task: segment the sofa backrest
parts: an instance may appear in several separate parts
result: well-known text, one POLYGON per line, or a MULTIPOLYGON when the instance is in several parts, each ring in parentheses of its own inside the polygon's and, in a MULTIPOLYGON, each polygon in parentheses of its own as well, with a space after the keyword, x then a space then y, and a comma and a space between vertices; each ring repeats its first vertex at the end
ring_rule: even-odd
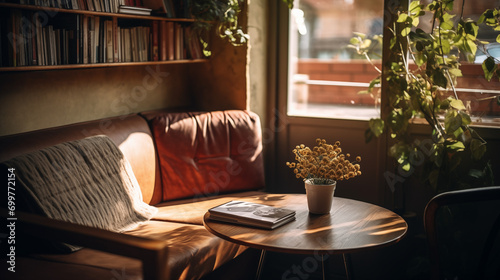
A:
POLYGON ((153 205, 166 201, 184 198, 208 196, 223 193, 260 189, 264 188, 264 170, 262 150, 262 137, 259 117, 254 113, 242 110, 229 110, 227 111, 199 112, 179 112, 153 111, 139 115, 135 114, 45 129, 24 133, 0 137, 0 163, 17 156, 61 143, 98 135, 106 135, 118 146, 129 162, 141 188, 144 202, 153 205))
POLYGON ((242 110, 229 110, 227 111, 197 112, 178 112, 174 113, 157 111, 143 114, 149 123, 155 140, 159 158, 161 178, 163 187, 162 201, 167 201, 176 199, 207 196, 222 193, 250 190, 264 189, 264 173, 262 149, 262 137, 259 117, 254 113, 242 110))
POLYGON ((156 154, 151 132, 146 121, 141 117, 137 115, 128 115, 114 118, 105 119, 34 131, 26 133, 19 134, 0 137, 0 162, 2 162, 19 155, 61 143, 96 135, 107 135, 120 149, 130 163, 134 173, 141 188, 144 202, 154 205, 162 201, 161 183, 157 169, 156 154))

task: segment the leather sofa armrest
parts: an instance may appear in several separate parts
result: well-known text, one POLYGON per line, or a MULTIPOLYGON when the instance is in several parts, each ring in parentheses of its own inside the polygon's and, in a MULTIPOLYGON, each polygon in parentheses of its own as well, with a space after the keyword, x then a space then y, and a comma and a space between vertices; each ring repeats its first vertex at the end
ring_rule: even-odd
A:
POLYGON ((138 259, 143 263, 143 280, 166 280, 168 276, 166 269, 166 262, 168 245, 163 241, 144 238, 136 236, 128 235, 71 223, 52 219, 38 215, 28 213, 19 211, 15 211, 15 218, 8 216, 6 209, 2 209, 1 215, 9 221, 15 222, 16 231, 18 230, 33 236, 54 241, 65 242, 105 252, 138 259))

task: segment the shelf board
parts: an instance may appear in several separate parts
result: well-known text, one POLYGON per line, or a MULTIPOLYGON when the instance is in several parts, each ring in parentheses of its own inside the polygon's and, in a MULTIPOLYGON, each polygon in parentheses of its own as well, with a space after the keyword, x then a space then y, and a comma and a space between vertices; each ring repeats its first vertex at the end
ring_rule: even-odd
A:
POLYGON ((122 18, 139 19, 148 20, 157 20, 179 22, 194 22, 196 19, 180 18, 170 18, 158 16, 151 16, 137 15, 116 13, 100 12, 84 10, 64 9, 58 8, 54 8, 42 6, 29 5, 9 3, 0 3, 0 8, 13 8, 26 10, 43 11, 54 13, 59 13, 57 12, 65 13, 82 14, 89 15, 102 16, 122 18))
POLYGON ((42 66, 30 66, 8 67, 0 67, 0 72, 10 72, 33 71, 61 70, 72 69, 78 69, 99 68, 112 67, 135 66, 157 65, 170 64, 182 64, 203 63, 208 61, 208 59, 188 59, 184 60, 158 61, 134 62, 129 62, 107 63, 85 64, 54 65, 42 66))

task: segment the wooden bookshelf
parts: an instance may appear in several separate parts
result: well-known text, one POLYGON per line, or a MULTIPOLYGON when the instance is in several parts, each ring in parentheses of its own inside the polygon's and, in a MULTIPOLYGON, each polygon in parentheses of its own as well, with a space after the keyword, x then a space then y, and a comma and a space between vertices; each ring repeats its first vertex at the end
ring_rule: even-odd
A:
POLYGON ((60 70, 69 69, 97 68, 114 67, 137 66, 173 64, 186 64, 203 63, 208 62, 208 59, 182 59, 184 60, 161 61, 130 62, 105 63, 83 64, 72 64, 58 65, 36 66, 29 66, 7 67, 0 67, 0 72, 12 72, 35 71, 60 70))
POLYGON ((187 23, 196 21, 195 19, 181 18, 170 18, 158 16, 147 16, 126 14, 116 13, 100 12, 84 10, 54 8, 42 6, 27 5, 10 3, 0 3, 0 8, 12 8, 24 10, 43 11, 61 13, 83 14, 90 15, 108 17, 127 18, 132 19, 155 20, 166 21, 181 22, 185 22, 187 23))
MULTIPOLYGON (((84 17, 93 17, 98 18, 97 21, 101 21, 101 32, 106 32, 102 23, 104 20, 109 21, 118 21, 125 22, 124 26, 120 26, 117 28, 130 29, 126 23, 134 23, 140 26, 146 26, 151 29, 148 30, 150 39, 146 39, 146 44, 153 44, 152 27, 154 22, 159 22, 159 26, 163 22, 168 22, 177 26, 181 26, 180 33, 183 33, 184 37, 180 37, 181 43, 174 42, 176 50, 174 59, 169 53, 168 58, 153 59, 153 53, 151 45, 142 46, 142 50, 146 49, 146 54, 141 54, 140 62, 136 59, 128 60, 125 63, 122 58, 118 59, 114 58, 113 62, 106 61, 106 57, 109 59, 109 52, 106 56, 106 50, 95 49, 93 44, 92 47, 93 55, 99 55, 98 60, 90 61, 90 37, 96 38, 101 44, 97 46, 109 50, 109 46, 104 46, 105 42, 99 40, 99 35, 92 35, 85 33, 85 36, 89 37, 88 41, 89 49, 85 48, 87 41, 82 40, 77 46, 78 51, 65 45, 66 56, 71 52, 76 52, 77 59, 70 63, 67 58, 63 61, 61 53, 55 53, 59 62, 50 61, 41 63, 42 52, 51 52, 53 48, 63 49, 58 40, 56 46, 52 45, 40 47, 33 38, 29 45, 16 48, 26 48, 21 52, 14 51, 15 55, 12 58, 10 52, 7 57, 7 49, 11 48, 15 48, 16 43, 8 42, 7 34, 9 31, 5 26, 5 20, 1 35, 2 37, 0 48, 2 48, 0 54, 3 58, 0 65, 0 72, 41 71, 64 69, 75 69, 109 67, 116 67, 144 65, 180 64, 201 63, 208 61, 208 59, 204 58, 199 48, 193 48, 197 50, 195 55, 191 44, 187 43, 184 32, 184 28, 192 24, 196 20, 191 18, 171 18, 160 16, 137 15, 129 14, 104 12, 76 9, 69 9, 10 3, 1 3, 0 5, 0 11, 4 15, 13 11, 30 11, 27 13, 46 13, 50 18, 50 24, 44 23, 47 25, 55 24, 64 25, 64 18, 75 16, 75 22, 77 16, 81 22, 84 17), (83 58, 82 52, 88 54, 89 57, 83 58), (18 61, 19 57, 23 57, 21 63, 18 61)), ((77 32, 83 32, 82 29, 70 29, 77 27, 68 26, 68 29, 63 29, 62 33, 70 30, 77 32)), ((22 35, 18 35, 23 43, 17 43, 18 46, 28 41, 22 35)), ((178 40, 177 31, 174 40, 178 40)), ((125 48, 125 46, 120 45, 120 49, 125 48)), ((31 26, 35 26, 34 19, 31 26)), ((156 45, 160 51, 161 46, 156 45)), ((49 40, 48 45, 53 42, 49 40)), ((15 17, 11 13, 10 17, 15 17)), ((37 37, 41 35, 35 33, 37 37)), ((170 44, 168 48, 173 48, 170 44)), ((54 55, 50 55, 54 60, 54 55)), ((72 57, 76 54, 71 53, 72 57)), ((120 53, 125 51, 121 49, 120 53)), ((22 16, 24 21, 24 13, 22 16)))

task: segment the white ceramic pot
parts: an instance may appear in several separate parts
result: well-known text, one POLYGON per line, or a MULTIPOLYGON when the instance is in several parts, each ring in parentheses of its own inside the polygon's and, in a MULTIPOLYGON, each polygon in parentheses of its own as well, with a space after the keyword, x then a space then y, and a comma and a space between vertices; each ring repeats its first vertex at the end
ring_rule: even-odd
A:
POLYGON ((305 186, 309 212, 315 214, 326 214, 330 212, 332 205, 333 198, 336 185, 336 180, 331 184, 324 185, 312 184, 311 185, 312 179, 307 179, 305 182, 305 186))

